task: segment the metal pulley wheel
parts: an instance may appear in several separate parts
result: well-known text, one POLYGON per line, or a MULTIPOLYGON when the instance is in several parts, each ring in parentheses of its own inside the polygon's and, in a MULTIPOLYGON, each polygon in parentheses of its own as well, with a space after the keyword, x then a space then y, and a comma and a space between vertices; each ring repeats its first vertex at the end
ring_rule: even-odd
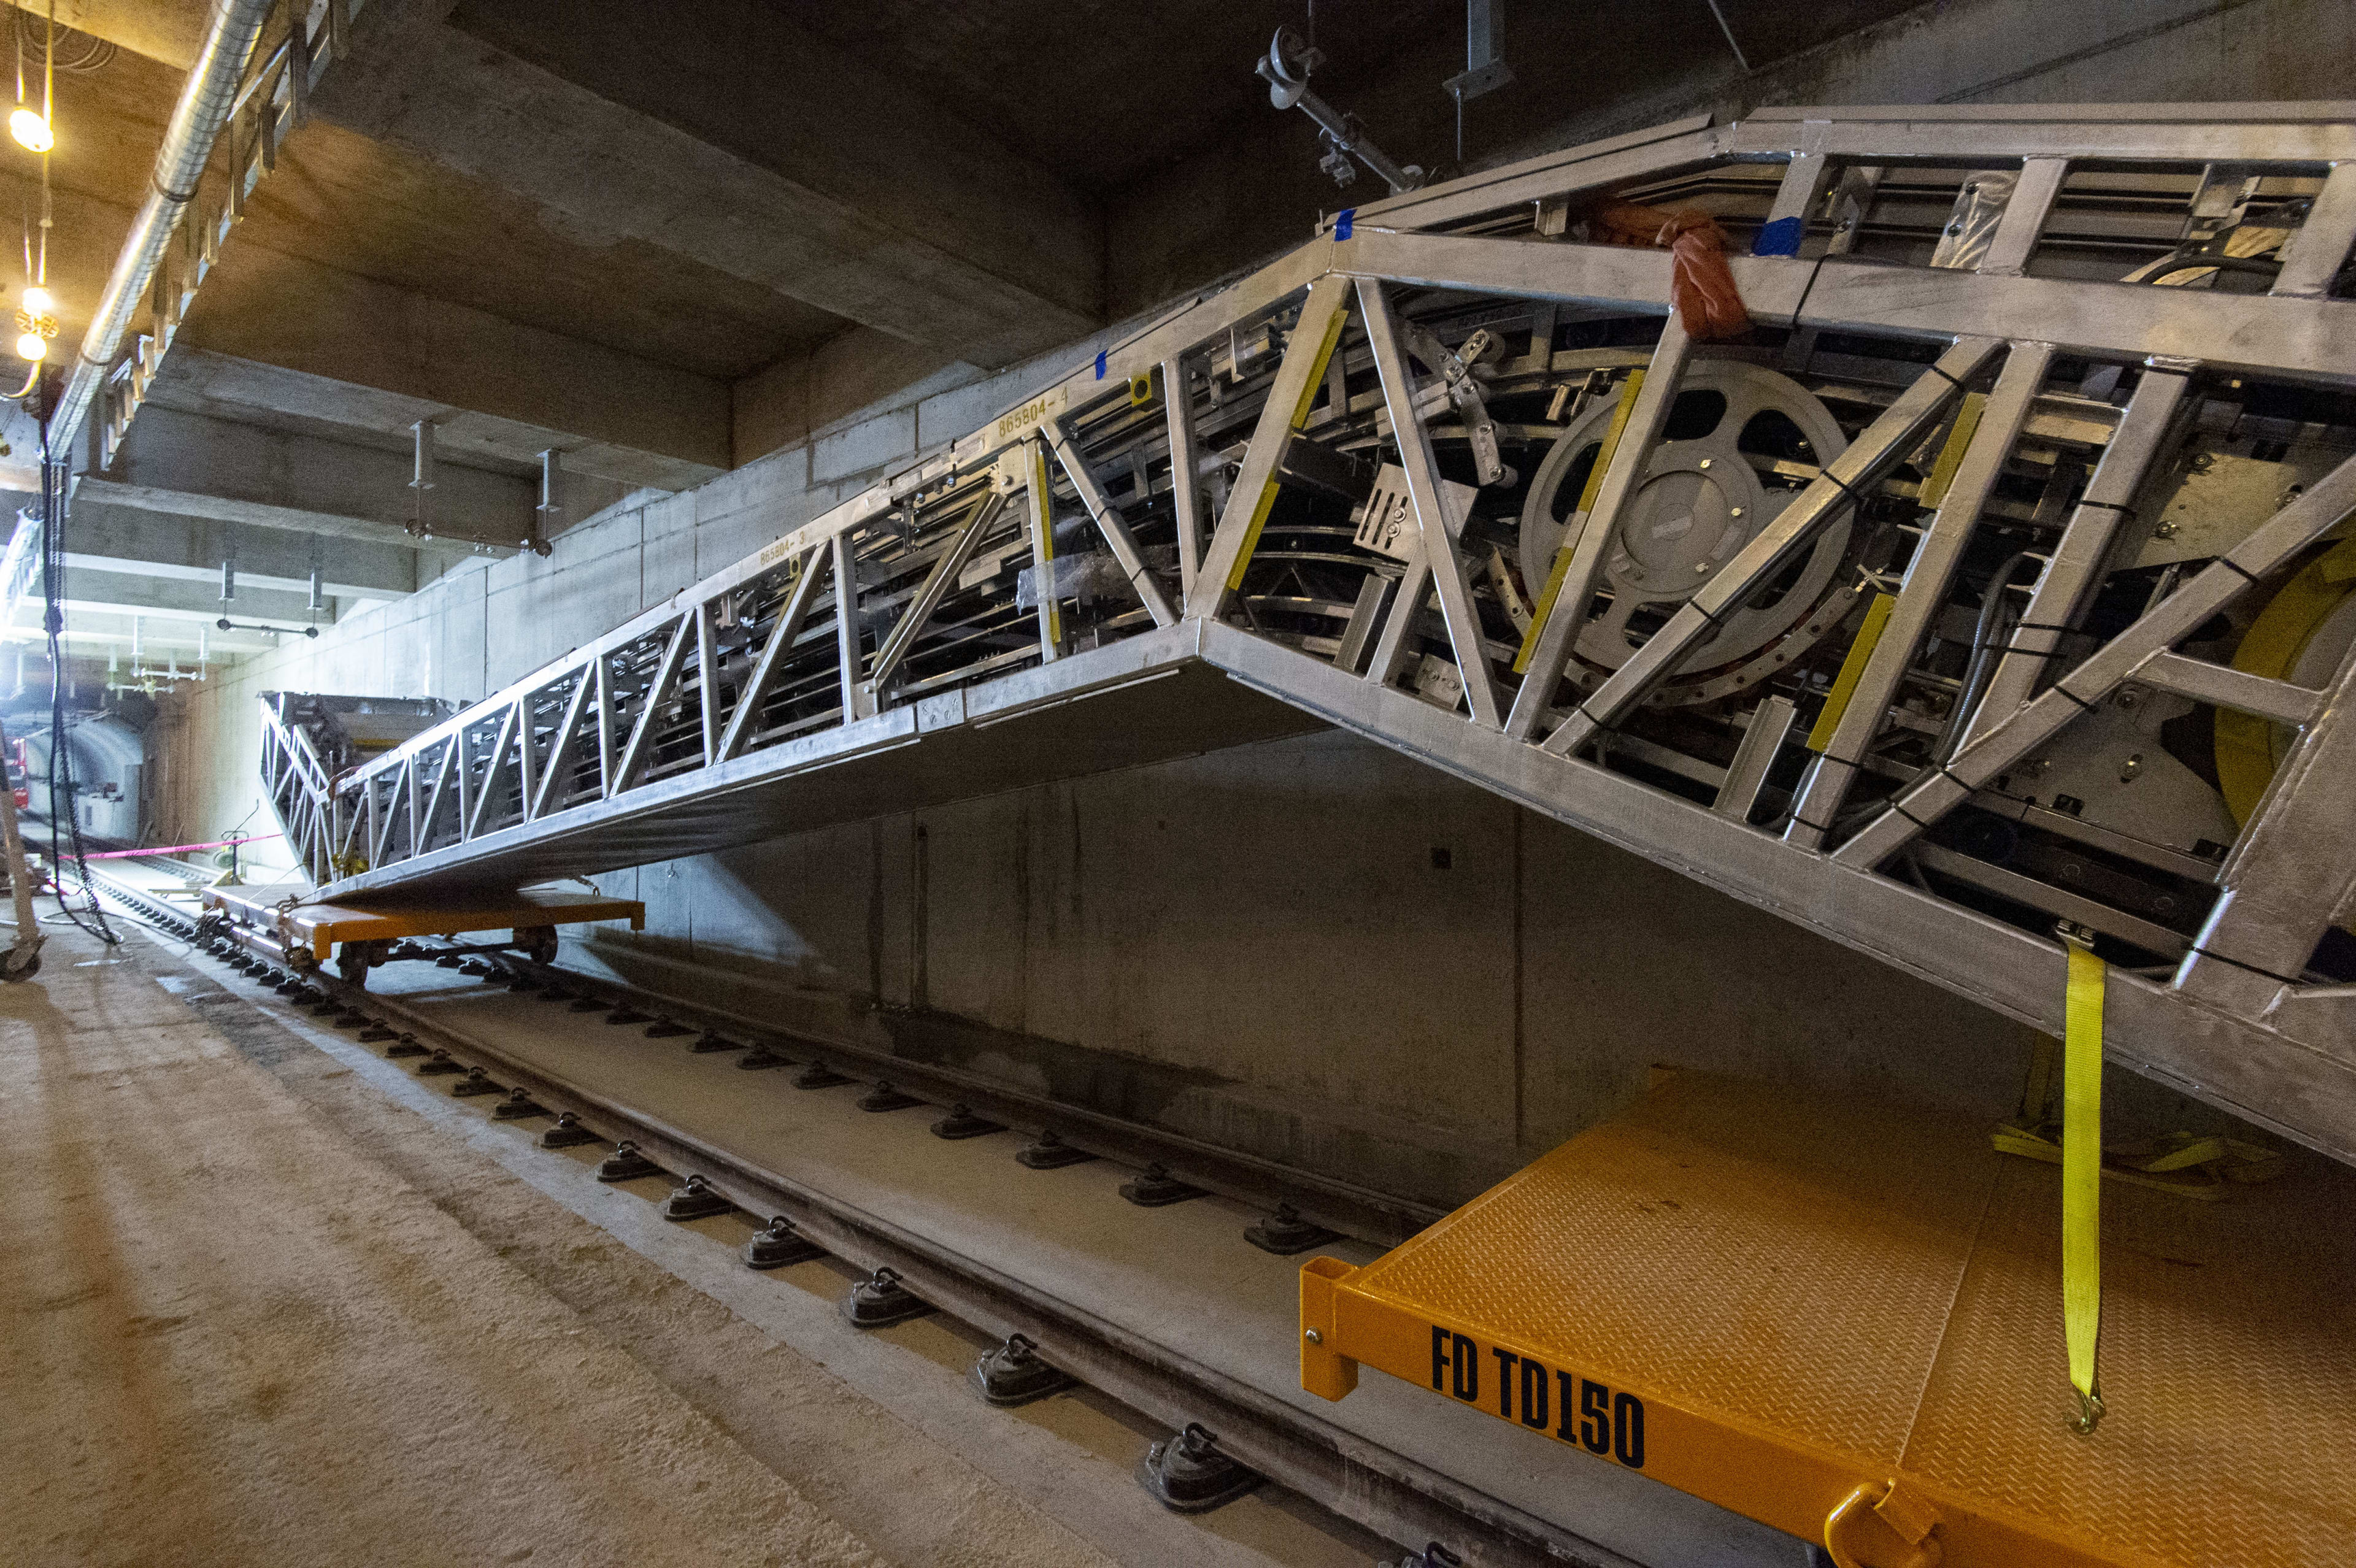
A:
MULTIPOLYGON (((1787 377, 1744 362, 1712 359, 1688 368, 1665 425, 1606 549, 1599 585, 1610 603, 1580 633, 1571 674, 1609 672, 1621 667, 1658 624, 1708 582, 1797 496, 1802 485, 1762 475, 1751 459, 1780 459, 1813 468, 1832 461, 1847 444, 1844 431, 1820 400, 1787 377)), ((1842 566, 1853 529, 1847 518, 1824 530, 1800 560, 1737 606, 1695 647, 1654 700, 1668 705, 1712 700, 1765 677, 1798 651, 1780 645, 1795 628, 1819 635, 1839 618, 1815 613, 1830 594, 1846 587, 1842 566)), ((1601 400, 1558 437, 1537 468, 1522 513, 1518 557, 1526 582, 1543 584, 1569 534, 1577 507, 1613 418, 1614 403, 1601 400)))

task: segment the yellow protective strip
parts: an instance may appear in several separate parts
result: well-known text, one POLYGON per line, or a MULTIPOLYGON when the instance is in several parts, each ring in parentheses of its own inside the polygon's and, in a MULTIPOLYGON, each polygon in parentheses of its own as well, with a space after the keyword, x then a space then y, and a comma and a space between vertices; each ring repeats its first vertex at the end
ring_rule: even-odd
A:
POLYGON ((2078 1398, 2078 1413, 2072 1426, 2081 1434, 2092 1433, 2104 1413, 2097 1363, 2101 1313, 2099 1203, 2102 1169, 2101 1106, 2105 964, 2091 951, 2071 944, 2065 1012, 2062 1175, 2062 1299, 2070 1380, 2078 1398))
POLYGON ((1878 593, 1867 611, 1862 625, 1843 663, 1806 742, 1808 750, 1821 753, 1826 751, 1884 629, 1896 603, 1895 595, 1878 593))
MULTIPOLYGON (((1587 478, 1579 503, 1571 515, 1574 524, 1590 512, 1602 479, 1621 440, 1646 372, 1642 368, 1633 370, 1622 383, 1620 399, 1587 478)), ((1560 592, 1581 528, 1569 529, 1558 549, 1513 667, 1515 674, 1525 673, 1560 592)))
POLYGON ((1985 394, 1972 393, 1965 395, 1952 429, 1919 496, 1921 505, 1936 507, 1944 498, 1983 415, 1987 400, 1985 394))
MULTIPOLYGON (((1337 308, 1333 315, 1286 432, 1286 440, 1303 427, 1319 389, 1323 386, 1327 367, 1346 321, 1348 311, 1337 308)), ((1229 591, 1238 591, 1281 485, 1272 476, 1266 484, 1254 510, 1243 544, 1226 584, 1229 591)))

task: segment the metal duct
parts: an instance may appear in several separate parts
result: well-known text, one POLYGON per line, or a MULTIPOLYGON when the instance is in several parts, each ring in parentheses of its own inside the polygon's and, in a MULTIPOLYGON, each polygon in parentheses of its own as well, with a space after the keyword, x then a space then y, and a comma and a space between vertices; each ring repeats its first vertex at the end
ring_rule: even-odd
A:
POLYGON ((93 315, 64 393, 48 425, 51 452, 68 451, 116 357, 128 327, 148 289, 186 208, 195 199, 198 186, 275 0, 215 0, 206 36, 167 126, 145 196, 93 315))

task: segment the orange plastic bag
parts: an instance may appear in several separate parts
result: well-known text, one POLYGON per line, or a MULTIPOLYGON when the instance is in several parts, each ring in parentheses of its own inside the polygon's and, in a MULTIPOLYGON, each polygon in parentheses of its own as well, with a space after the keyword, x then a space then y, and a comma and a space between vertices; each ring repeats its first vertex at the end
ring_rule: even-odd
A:
POLYGON ((1697 341, 1735 336, 1749 331, 1751 325, 1726 259, 1726 236, 1712 217, 1695 210, 1675 211, 1614 200, 1591 214, 1591 234, 1601 242, 1668 248, 1673 255, 1671 301, 1686 330, 1697 341))

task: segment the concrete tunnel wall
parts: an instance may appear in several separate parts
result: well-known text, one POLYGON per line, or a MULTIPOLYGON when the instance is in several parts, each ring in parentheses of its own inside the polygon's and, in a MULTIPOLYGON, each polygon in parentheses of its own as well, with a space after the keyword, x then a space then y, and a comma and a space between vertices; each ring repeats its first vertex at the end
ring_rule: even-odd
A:
MULTIPOLYGON (((1323 732, 795 836, 742 850, 605 875, 605 890, 647 901, 648 930, 568 943, 568 958, 814 1033, 960 1065, 1232 1147, 1437 1203, 1459 1200, 1638 1094, 1655 1063, 1804 1082, 2001 1116, 2016 1099, 2029 1030, 1809 933, 1352 736, 1323 732)), ((168 703, 149 740, 161 841, 188 841, 261 822, 255 696, 269 689, 477 699, 819 514, 915 452, 959 433, 1094 352, 1095 338, 991 379, 958 366, 688 494, 635 496, 560 536, 551 558, 464 562, 414 594, 225 670, 168 703)), ((1795 71, 1772 101, 2236 100, 2258 94, 2331 97, 2356 36, 2356 11, 2329 0, 2186 0, 2072 11, 2073 29, 2099 10, 2106 32, 2058 52, 2020 0, 1976 0, 1912 14, 1795 71)), ((2214 1118, 2132 1080, 2115 1106, 2179 1125, 2214 1118)), ((1720 83, 1646 113, 1661 119, 1725 96, 1720 83)), ((1566 126, 1558 145, 1621 126, 1566 126)))

